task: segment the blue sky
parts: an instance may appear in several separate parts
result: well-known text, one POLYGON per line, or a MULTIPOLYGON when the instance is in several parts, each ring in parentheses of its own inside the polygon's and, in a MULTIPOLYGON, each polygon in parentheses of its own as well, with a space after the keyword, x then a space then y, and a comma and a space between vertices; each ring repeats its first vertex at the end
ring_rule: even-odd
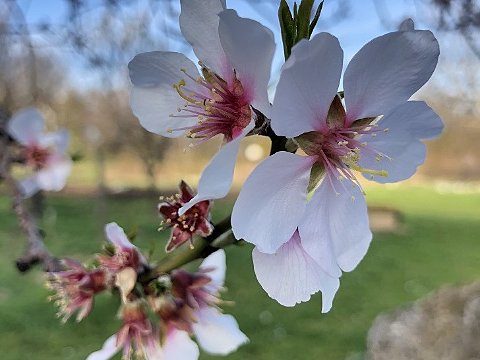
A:
MULTIPOLYGON (((344 50, 346 64, 361 46, 373 38, 386 32, 394 30, 403 19, 411 17, 415 20, 417 28, 423 29, 432 27, 434 21, 431 17, 431 11, 423 5, 427 0, 350 0, 348 16, 339 18, 334 17, 339 0, 326 0, 323 13, 317 29, 321 31, 327 31, 338 37, 344 50), (383 16, 381 21, 377 11, 379 7, 383 16)), ((272 29, 276 35, 277 49, 274 71, 280 67, 283 59, 283 51, 281 47, 281 40, 276 15, 276 8, 264 2, 253 0, 227 0, 227 6, 236 10, 242 16, 256 19, 272 29)), ((19 0, 23 7, 28 21, 32 23, 46 21, 57 23, 66 16, 66 8, 62 0, 19 0)), ((451 64, 456 62, 455 57, 461 58, 468 57, 468 50, 461 37, 437 34, 441 45, 442 53, 439 70, 435 74, 436 81, 442 81, 442 68, 453 70, 451 64)), ((63 51, 57 51, 70 70, 70 81, 77 87, 99 86, 97 78, 89 74, 89 70, 82 67, 75 57, 63 51)), ((459 72, 458 76, 466 76, 459 72)), ((92 4, 97 0, 90 0, 92 4)), ((289 4, 294 2, 289 0, 289 4)))

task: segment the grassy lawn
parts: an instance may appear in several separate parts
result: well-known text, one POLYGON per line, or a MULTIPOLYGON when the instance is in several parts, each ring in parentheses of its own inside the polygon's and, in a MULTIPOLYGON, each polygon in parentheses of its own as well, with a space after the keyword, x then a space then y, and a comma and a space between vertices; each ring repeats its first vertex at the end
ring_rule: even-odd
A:
MULTIPOLYGON (((224 297, 235 301, 236 306, 225 309, 236 316, 244 332, 249 335, 251 343, 226 359, 290 360, 301 359, 362 359, 367 331, 376 315, 412 301, 445 284, 459 284, 471 282, 480 277, 480 194, 442 194, 422 188, 369 188, 367 198, 371 204, 392 206, 401 210, 405 216, 405 227, 397 234, 377 234, 368 255, 353 273, 344 274, 332 311, 325 315, 320 314, 321 302, 320 295, 314 296, 310 302, 293 308, 284 308, 269 299, 256 282, 252 269, 249 246, 229 249, 227 285, 230 291, 224 297)), ((15 220, 9 211, 9 205, 3 197, 0 201, 0 345, 3 360, 33 359, 37 360, 84 359, 88 353, 99 348, 105 339, 116 331, 119 325, 118 320, 113 320, 118 305, 113 297, 106 295, 100 297, 92 315, 80 324, 70 322, 62 326, 55 317, 55 308, 45 300, 49 294, 42 286, 45 277, 36 270, 22 276, 13 268, 13 260, 21 253, 24 241, 19 234, 15 220)), ((158 257, 166 239, 156 232, 157 219, 155 211, 156 199, 126 200, 109 200, 103 210, 93 199, 52 197, 48 201, 44 227, 48 235, 47 243, 56 254, 84 259, 86 255, 97 250, 103 239, 102 227, 105 222, 116 221, 125 228, 139 227, 139 246, 156 245, 158 257)), ((214 217, 218 219, 228 211, 231 203, 220 203, 214 217)), ((216 358, 202 354, 201 360, 216 358)))

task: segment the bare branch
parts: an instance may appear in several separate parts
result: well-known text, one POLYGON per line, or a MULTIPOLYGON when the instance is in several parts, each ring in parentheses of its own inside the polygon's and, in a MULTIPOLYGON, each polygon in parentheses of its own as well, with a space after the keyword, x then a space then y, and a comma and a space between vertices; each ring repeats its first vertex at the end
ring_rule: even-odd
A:
POLYGON ((21 228, 27 236, 27 246, 24 254, 16 260, 16 266, 20 272, 26 272, 33 266, 37 264, 41 264, 44 270, 50 272, 60 271, 62 267, 60 260, 52 255, 44 244, 42 233, 38 227, 35 220, 26 207, 23 201, 23 197, 20 189, 17 183, 10 173, 11 162, 8 147, 8 143, 5 137, 2 137, 0 143, 0 178, 2 179, 9 191, 12 199, 12 208, 17 217, 21 228))

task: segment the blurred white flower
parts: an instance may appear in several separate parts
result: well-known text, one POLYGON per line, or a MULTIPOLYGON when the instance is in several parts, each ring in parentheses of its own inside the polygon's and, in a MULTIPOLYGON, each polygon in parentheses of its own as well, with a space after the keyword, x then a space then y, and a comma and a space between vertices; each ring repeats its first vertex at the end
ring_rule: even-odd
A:
POLYGON ((68 147, 69 137, 67 130, 62 130, 52 133, 44 133, 44 119, 37 109, 33 108, 26 108, 15 113, 9 121, 7 125, 7 130, 11 137, 15 139, 22 147, 21 156, 22 161, 34 172, 31 176, 21 181, 20 184, 24 197, 29 197, 40 190, 51 191, 60 191, 65 185, 68 177, 71 171, 72 163, 71 159, 66 152, 68 147))

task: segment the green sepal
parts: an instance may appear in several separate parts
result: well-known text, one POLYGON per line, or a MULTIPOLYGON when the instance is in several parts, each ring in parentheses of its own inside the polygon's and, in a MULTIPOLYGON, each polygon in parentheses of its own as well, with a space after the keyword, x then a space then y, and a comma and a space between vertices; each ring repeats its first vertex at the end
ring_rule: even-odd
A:
POLYGON ((129 241, 133 244, 135 241, 137 237, 138 233, 138 225, 134 225, 133 227, 129 229, 128 233, 126 234, 129 241))
POLYGON ((322 9, 323 9, 324 1, 325 0, 322 0, 317 8, 317 9, 311 23, 310 22, 309 31, 309 39, 312 34, 317 23, 320 17, 322 9))
POLYGON ((298 9, 298 15, 295 19, 297 33, 296 35, 296 39, 295 43, 297 43, 303 39, 308 39, 310 34, 309 28, 310 26, 310 19, 312 8, 315 0, 302 0, 298 9))
POLYGON ((293 47, 295 39, 295 23, 293 18, 289 7, 286 0, 281 0, 278 13, 279 20, 284 50, 284 55, 286 60, 290 56, 292 47, 293 47))
POLYGON ((313 192, 319 185, 323 178, 325 174, 325 169, 322 163, 320 163, 316 162, 311 169, 309 183, 307 189, 307 194, 309 194, 313 192))

